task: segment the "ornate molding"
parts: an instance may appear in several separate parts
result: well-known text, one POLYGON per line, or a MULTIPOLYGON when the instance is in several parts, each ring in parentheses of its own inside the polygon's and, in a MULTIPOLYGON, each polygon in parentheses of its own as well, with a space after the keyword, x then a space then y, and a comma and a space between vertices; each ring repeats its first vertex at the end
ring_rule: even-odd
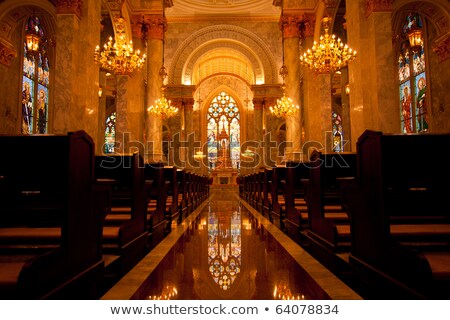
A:
POLYGON ((8 67, 11 65, 11 60, 17 56, 17 52, 14 48, 14 47, 8 44, 6 44, 2 41, 0 41, 0 63, 8 67))
POLYGON ((450 58, 450 34, 447 34, 443 39, 439 40, 436 41, 432 48, 433 52, 437 54, 439 59, 440 63, 450 58))
POLYGON ((286 16, 280 19, 279 26, 281 31, 282 29, 283 33, 283 37, 286 39, 287 38, 299 38, 301 35, 301 27, 303 23, 303 16, 297 16, 286 16))
POLYGON ((56 0, 56 13, 59 14, 75 14, 80 20, 82 16, 82 6, 83 0, 56 0))
POLYGON ((374 12, 391 12, 393 9, 392 5, 394 0, 366 0, 366 17, 368 17, 374 12))
POLYGON ((163 40, 164 34, 167 30, 168 25, 167 20, 161 15, 144 15, 142 18, 142 27, 141 27, 143 39, 147 40, 150 39, 163 40))

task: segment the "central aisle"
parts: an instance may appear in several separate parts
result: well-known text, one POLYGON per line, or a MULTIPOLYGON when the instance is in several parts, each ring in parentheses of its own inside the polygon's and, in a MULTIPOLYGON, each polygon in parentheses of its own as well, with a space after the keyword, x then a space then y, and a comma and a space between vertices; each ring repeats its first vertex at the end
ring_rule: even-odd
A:
MULTIPOLYGON (((256 212, 250 212, 235 192, 226 191, 213 192, 199 212, 195 212, 188 217, 187 222, 176 229, 111 290, 102 299, 162 299, 199 300, 284 299, 329 299, 332 295, 321 287, 320 282, 310 276, 298 262, 298 256, 295 260, 295 254, 300 254, 300 259, 312 259, 309 255, 256 212), (276 240, 284 239, 283 244, 276 240), (124 292, 128 292, 129 296, 124 296, 124 292), (287 246, 290 253, 282 246, 287 246), (167 253, 162 257, 165 248, 167 253), (172 246, 168 247, 171 240, 172 246)), ((343 284, 314 260, 307 263, 309 269, 313 265, 316 272, 337 283, 337 288, 331 288, 343 294, 340 298, 358 298, 353 292, 343 292, 338 288, 343 284)))

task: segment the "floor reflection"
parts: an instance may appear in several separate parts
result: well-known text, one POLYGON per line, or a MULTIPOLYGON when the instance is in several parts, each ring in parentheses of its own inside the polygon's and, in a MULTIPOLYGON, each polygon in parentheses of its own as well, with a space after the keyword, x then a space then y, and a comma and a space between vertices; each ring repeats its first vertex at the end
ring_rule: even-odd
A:
POLYGON ((182 237, 134 295, 132 299, 174 299, 205 300, 212 299, 216 300, 229 299, 237 300, 244 299, 330 299, 326 294, 299 265, 295 262, 281 245, 274 239, 254 216, 250 213, 233 197, 222 197, 213 198, 182 237))

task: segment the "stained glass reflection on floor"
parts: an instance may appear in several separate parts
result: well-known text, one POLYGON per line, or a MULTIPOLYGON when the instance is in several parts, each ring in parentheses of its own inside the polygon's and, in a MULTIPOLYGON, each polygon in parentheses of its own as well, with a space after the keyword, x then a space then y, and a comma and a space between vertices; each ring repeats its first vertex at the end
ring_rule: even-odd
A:
POLYGON ((186 232, 178 241, 158 266, 150 275, 134 295, 132 299, 176 299, 203 300, 277 299, 329 299, 329 297, 272 236, 250 212, 232 195, 226 200, 217 199, 213 197, 186 232))

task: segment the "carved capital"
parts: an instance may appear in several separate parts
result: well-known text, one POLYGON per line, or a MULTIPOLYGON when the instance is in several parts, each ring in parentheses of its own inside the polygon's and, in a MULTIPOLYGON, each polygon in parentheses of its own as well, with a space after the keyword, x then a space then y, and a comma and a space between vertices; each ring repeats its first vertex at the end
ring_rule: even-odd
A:
POLYGON ((143 22, 142 30, 144 39, 152 39, 163 40, 164 34, 167 30, 167 20, 161 15, 144 15, 142 20, 143 22))
POLYGON ((366 0, 366 17, 368 17, 374 12, 391 12, 393 9, 392 5, 393 1, 394 0, 366 0))
POLYGON ((448 35, 439 41, 439 40, 434 44, 432 49, 434 53, 438 54, 439 61, 440 63, 450 58, 450 36, 448 33, 448 35))
POLYGON ((59 14, 74 14, 80 19, 81 19, 82 13, 82 5, 83 1, 81 0, 56 0, 55 2, 56 9, 56 13, 59 14))
POLYGON ((283 32, 283 36, 285 39, 288 38, 299 38, 301 35, 301 28, 303 21, 303 16, 286 16, 281 18, 279 24, 280 28, 283 32))
POLYGON ((253 104, 254 110, 262 110, 264 106, 265 102, 265 98, 263 97, 259 97, 257 98, 253 98, 253 104))
POLYGON ((11 60, 17 56, 17 52, 14 48, 14 47, 8 44, 6 44, 2 41, 0 41, 0 63, 8 67, 11 65, 11 60))
POLYGON ((303 31, 304 38, 305 37, 313 37, 315 28, 316 18, 315 14, 305 14, 303 21, 303 27, 302 25, 303 31))

